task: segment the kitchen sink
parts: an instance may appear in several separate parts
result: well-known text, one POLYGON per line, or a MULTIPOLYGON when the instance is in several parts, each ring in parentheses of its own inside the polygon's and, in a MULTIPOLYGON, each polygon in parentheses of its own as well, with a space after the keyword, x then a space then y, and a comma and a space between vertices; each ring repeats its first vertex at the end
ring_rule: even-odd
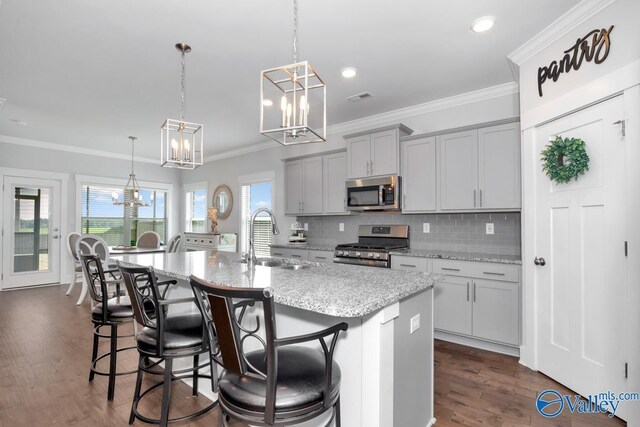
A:
POLYGON ((255 265, 259 266, 270 267, 275 267, 282 266, 283 262, 284 261, 273 259, 260 259, 255 262, 255 265))
POLYGON ((310 267, 308 265, 298 264, 286 264, 288 265, 283 265, 279 268, 291 270, 295 270, 306 269, 310 267))

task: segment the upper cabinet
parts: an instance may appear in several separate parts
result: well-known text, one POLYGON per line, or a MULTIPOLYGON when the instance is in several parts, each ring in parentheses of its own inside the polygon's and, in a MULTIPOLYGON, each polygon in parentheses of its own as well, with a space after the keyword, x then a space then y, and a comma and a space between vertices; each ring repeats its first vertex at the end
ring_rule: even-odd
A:
POLYGON ((290 215, 297 215, 301 213, 302 209, 302 160, 285 161, 285 214, 290 215))
POLYGON ((402 124, 393 126, 356 134, 345 136, 347 148, 347 179, 372 177, 376 176, 395 175, 399 173, 399 140, 401 136, 410 135, 413 131, 402 124))
POLYGON ((323 208, 323 169, 322 156, 289 161, 285 162, 285 214, 290 215, 311 215, 322 214, 323 208))
POLYGON ((324 189, 323 194, 324 199, 323 206, 324 213, 329 215, 344 214, 348 214, 346 207, 346 188, 345 183, 347 179, 347 156, 346 152, 337 152, 339 153, 330 154, 323 156, 323 177, 324 181, 323 185, 324 189))
POLYGON ((401 142, 401 149, 402 159, 401 172, 403 189, 403 193, 402 209, 403 213, 415 213, 435 211, 437 209, 436 196, 436 140, 435 136, 401 142))
POLYGON ((440 191, 440 209, 447 211, 455 210, 516 209, 521 208, 520 185, 520 148, 519 127, 517 123, 499 125, 438 136, 440 191))

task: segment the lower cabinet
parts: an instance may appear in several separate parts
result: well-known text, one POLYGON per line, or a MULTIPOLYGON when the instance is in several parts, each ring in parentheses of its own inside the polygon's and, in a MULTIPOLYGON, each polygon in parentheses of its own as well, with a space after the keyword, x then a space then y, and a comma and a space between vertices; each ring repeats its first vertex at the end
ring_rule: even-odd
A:
POLYGON ((289 258, 321 263, 329 263, 333 262, 333 251, 315 250, 289 248, 271 247, 271 255, 275 257, 289 258))
POLYGON ((516 283, 479 279, 473 279, 473 335, 479 338, 516 345, 519 345, 519 287, 516 283))
POLYGON ((434 328, 459 334, 472 335, 472 305, 470 293, 470 279, 462 277, 451 277, 447 276, 444 280, 435 285, 434 294, 434 328))

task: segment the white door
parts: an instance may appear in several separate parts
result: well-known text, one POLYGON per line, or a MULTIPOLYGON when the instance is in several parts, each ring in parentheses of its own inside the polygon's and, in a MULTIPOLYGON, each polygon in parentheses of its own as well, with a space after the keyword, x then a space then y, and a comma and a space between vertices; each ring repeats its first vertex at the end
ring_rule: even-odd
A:
POLYGON ((6 289, 60 282, 60 248, 62 239, 60 233, 60 212, 61 198, 60 193, 61 181, 5 176, 3 198, 3 241, 2 288, 6 289))
POLYGON ((548 143, 549 139, 556 136, 580 138, 586 142, 586 149, 590 159, 589 170, 577 180, 564 184, 553 184, 542 170, 540 162, 536 165, 536 256, 546 259, 543 266, 539 260, 536 271, 538 350, 538 369, 569 388, 585 396, 598 392, 624 390, 624 367, 627 351, 625 309, 627 288, 625 246, 625 141, 619 126, 612 124, 624 117, 623 97, 617 97, 537 128, 534 132, 535 152, 540 153, 548 143))
POLYGON ((402 142, 402 152, 403 204, 402 209, 404 213, 410 213, 430 211, 436 210, 436 141, 435 137, 426 138, 402 142))
POLYGON ((302 212, 302 196, 303 186, 302 182, 303 172, 303 167, 301 159, 294 161, 289 161, 285 163, 285 214, 292 215, 296 215, 302 212))
POLYGON ((473 209, 477 207, 478 158, 477 153, 477 130, 473 130, 439 136, 440 168, 440 206, 442 210, 457 209, 473 209))
POLYGON ((380 176, 391 175, 396 175, 398 172, 398 130, 394 130, 379 132, 371 135, 371 152, 370 175, 380 176))
POLYGON ((323 208, 323 158, 321 156, 304 159, 303 162, 303 172, 302 213, 307 214, 322 214, 323 208))

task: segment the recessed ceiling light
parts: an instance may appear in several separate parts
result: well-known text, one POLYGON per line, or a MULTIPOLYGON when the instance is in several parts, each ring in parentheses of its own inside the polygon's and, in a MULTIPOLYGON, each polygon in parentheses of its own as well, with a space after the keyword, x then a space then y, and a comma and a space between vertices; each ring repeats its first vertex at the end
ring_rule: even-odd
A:
POLYGON ((471 28, 473 32, 480 33, 485 32, 489 30, 493 27, 495 22, 495 18, 491 16, 486 16, 479 18, 474 21, 471 28))
POLYGON ((264 99, 262 103, 263 105, 264 106, 269 107, 273 105, 273 101, 269 99, 264 99))
POLYGON ((347 68, 343 68, 341 73, 343 77, 348 78, 352 78, 356 76, 357 74, 357 69, 353 67, 345 67, 347 68))

